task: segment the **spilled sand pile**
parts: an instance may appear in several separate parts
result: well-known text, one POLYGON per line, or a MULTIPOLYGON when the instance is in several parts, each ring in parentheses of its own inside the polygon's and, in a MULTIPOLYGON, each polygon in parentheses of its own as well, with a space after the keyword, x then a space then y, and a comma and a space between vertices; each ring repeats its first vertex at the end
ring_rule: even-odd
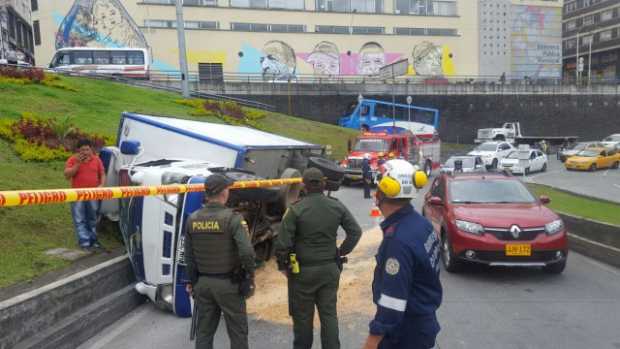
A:
MULTIPOLYGON (((381 230, 377 228, 364 232, 357 247, 349 256, 349 261, 341 275, 338 299, 338 307, 339 317, 357 314, 367 314, 370 318, 374 313, 375 309, 372 302, 371 285, 375 262, 374 256, 381 241, 382 235, 381 230)), ((257 271, 256 278, 256 294, 248 302, 248 313, 256 319, 283 324, 290 324, 291 320, 288 314, 287 280, 277 269, 276 261, 272 260, 267 263, 265 267, 257 271)), ((317 315, 315 315, 315 323, 319 324, 317 315)))

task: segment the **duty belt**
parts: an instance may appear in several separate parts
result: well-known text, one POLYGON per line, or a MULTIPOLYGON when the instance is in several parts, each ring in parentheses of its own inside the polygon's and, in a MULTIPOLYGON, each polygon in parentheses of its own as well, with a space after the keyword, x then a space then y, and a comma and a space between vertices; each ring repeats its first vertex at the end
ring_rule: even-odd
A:
POLYGON ((210 277, 214 278, 223 279, 228 279, 232 278, 233 274, 232 272, 227 272, 229 273, 198 273, 200 277, 201 276, 210 277))
POLYGON ((336 260, 334 259, 324 259, 326 260, 306 261, 299 261, 300 266, 303 267, 310 267, 326 265, 332 263, 336 263, 336 260))

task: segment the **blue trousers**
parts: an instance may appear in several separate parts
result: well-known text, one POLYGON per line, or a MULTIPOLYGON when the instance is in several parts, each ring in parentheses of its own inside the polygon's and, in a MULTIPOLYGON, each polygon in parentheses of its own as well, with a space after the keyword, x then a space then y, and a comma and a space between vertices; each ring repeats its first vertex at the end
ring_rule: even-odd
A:
POLYGON ((71 203, 71 210, 73 222, 79 245, 82 247, 90 247, 97 239, 96 232, 97 214, 99 206, 99 201, 79 201, 71 203))

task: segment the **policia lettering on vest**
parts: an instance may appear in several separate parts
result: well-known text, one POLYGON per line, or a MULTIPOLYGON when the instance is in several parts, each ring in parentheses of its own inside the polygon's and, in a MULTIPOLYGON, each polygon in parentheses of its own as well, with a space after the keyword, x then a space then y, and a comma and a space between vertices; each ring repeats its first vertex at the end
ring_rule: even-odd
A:
POLYGON ((205 206, 191 215, 185 225, 185 246, 187 270, 191 283, 187 285, 187 291, 193 294, 197 311, 195 315, 197 329, 196 348, 212 349, 214 336, 223 312, 232 349, 248 349, 248 325, 245 299, 253 294, 254 287, 253 278, 255 266, 255 254, 251 243, 247 224, 241 216, 225 206, 229 195, 229 188, 234 181, 220 174, 215 174, 208 177, 205 182, 207 202, 205 206))
POLYGON ((361 237, 361 229, 349 210, 338 200, 324 195, 325 181, 322 171, 311 167, 304 172, 303 181, 307 195, 301 200, 289 207, 282 220, 280 233, 276 241, 276 253, 279 269, 286 272, 288 280, 289 304, 289 311, 293 318, 294 342, 293 349, 311 349, 313 340, 313 324, 315 305, 318 310, 321 323, 321 348, 326 349, 340 349, 337 313, 337 294, 344 256, 352 251, 361 237), (343 226, 347 236, 339 249, 336 243, 338 226, 343 226))

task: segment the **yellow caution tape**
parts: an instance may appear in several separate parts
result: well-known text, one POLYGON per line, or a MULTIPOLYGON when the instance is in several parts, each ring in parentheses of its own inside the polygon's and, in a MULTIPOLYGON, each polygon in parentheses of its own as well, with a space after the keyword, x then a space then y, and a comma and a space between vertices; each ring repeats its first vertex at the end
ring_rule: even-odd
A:
MULTIPOLYGON (((7 191, 0 191, 0 207, 39 205, 45 204, 62 203, 80 201, 103 200, 117 199, 142 196, 150 196, 204 191, 206 187, 202 184, 191 184, 187 185, 179 184, 171 185, 149 186, 110 187, 98 188, 63 189, 45 190, 29 190, 7 191)), ((245 189, 262 188, 301 183, 302 178, 292 178, 288 179, 261 180, 249 181, 237 181, 231 187, 231 189, 245 189)))

